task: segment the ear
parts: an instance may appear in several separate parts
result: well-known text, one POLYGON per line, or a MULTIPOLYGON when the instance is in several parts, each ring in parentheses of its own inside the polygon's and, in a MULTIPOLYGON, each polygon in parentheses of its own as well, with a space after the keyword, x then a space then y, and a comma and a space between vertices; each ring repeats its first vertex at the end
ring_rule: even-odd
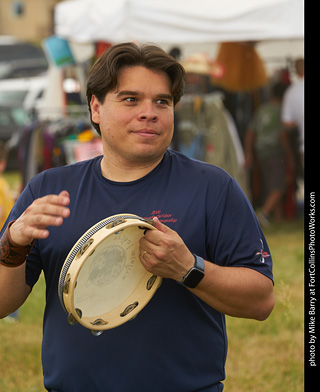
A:
POLYGON ((99 124, 100 122, 100 107, 101 105, 98 99, 93 95, 92 95, 90 104, 91 112, 91 117, 93 122, 99 124))

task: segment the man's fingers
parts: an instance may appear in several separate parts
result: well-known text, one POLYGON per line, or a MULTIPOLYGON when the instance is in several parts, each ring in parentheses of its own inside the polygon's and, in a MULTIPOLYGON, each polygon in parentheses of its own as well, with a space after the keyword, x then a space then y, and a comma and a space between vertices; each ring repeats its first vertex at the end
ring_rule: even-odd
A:
MULTIPOLYGON (((68 217, 70 213, 68 206, 70 202, 69 194, 66 191, 66 194, 54 195, 49 195, 35 200, 26 210, 26 215, 36 216, 39 220, 41 215, 51 215, 59 217, 59 216, 64 217, 68 217)), ((39 224, 44 224, 40 220, 39 224)))
POLYGON ((49 208, 37 214, 33 213, 25 216, 24 223, 25 225, 29 225, 35 227, 41 228, 45 228, 49 226, 58 226, 62 224, 63 220, 63 219, 68 217, 70 213, 70 211, 65 211, 57 212, 61 210, 62 209, 54 208, 49 208))
POLYGON ((70 215, 70 211, 68 207, 70 200, 69 194, 67 191, 63 191, 58 195, 48 195, 35 200, 25 211, 10 228, 10 231, 12 239, 16 244, 24 245, 37 238, 42 239, 48 237, 49 233, 47 228, 50 226, 60 226, 65 218, 66 218, 70 215))
POLYGON ((49 230, 44 228, 43 229, 32 226, 29 226, 25 228, 24 233, 25 237, 27 237, 31 239, 43 239, 48 237, 49 235, 49 230))
POLYGON ((164 233, 171 233, 172 231, 169 227, 165 225, 156 217, 154 217, 153 220, 156 228, 160 231, 164 233))
POLYGON ((55 205, 68 206, 70 202, 70 200, 69 193, 66 191, 62 191, 59 195, 55 195, 53 194, 45 196, 34 201, 34 203, 45 204, 51 204, 55 205))

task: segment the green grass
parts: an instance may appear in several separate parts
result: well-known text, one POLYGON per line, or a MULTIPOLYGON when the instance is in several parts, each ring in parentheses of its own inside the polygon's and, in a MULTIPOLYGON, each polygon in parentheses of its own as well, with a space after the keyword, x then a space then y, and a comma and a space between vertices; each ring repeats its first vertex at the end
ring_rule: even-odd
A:
POLYGON ((304 390, 304 247, 303 222, 299 221, 269 228, 265 232, 270 249, 273 256, 276 304, 272 313, 266 321, 262 322, 227 317, 227 325, 229 341, 229 351, 226 368, 226 377, 225 388, 226 392, 240 392, 244 391, 257 392, 299 392, 304 390))
MULTIPOLYGON (((268 228, 265 232, 270 247, 274 262, 274 269, 276 304, 274 310, 269 318, 263 322, 227 317, 227 324, 229 343, 229 351, 227 360, 225 388, 225 392, 299 392, 304 390, 303 380, 304 352, 303 344, 304 340, 303 328, 304 316, 303 307, 304 261, 303 222, 299 221, 268 228)), ((27 301, 20 309, 20 321, 14 324, 9 324, 0 319, 0 391, 13 392, 37 392, 44 391, 42 384, 41 356, 42 320, 45 290, 43 276, 27 301)))
POLYGON ((19 172, 15 171, 5 171, 3 174, 4 178, 7 180, 10 187, 14 195, 14 197, 18 197, 19 194, 21 190, 21 186, 22 180, 21 175, 19 172))
POLYGON ((45 283, 42 275, 39 281, 25 303, 19 310, 19 321, 14 323, 9 323, 5 320, 0 320, 0 391, 13 392, 40 392, 44 391, 42 374, 41 357, 42 325, 42 320, 45 301, 45 283))

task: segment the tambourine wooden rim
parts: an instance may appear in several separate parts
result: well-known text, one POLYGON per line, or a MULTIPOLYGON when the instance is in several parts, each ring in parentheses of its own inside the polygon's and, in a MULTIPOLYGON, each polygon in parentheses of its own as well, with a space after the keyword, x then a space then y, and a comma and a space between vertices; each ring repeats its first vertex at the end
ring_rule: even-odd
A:
POLYGON ((150 300, 161 283, 161 278, 150 273, 143 268, 139 259, 139 240, 148 229, 155 229, 152 221, 145 220, 136 215, 130 214, 119 214, 107 218, 99 222, 88 230, 77 242, 70 251, 61 270, 58 287, 59 298, 62 306, 68 315, 69 324, 80 324, 94 332, 110 329, 118 326, 135 317, 150 300), (101 294, 103 289, 103 298, 98 306, 108 308, 95 310, 100 314, 90 314, 95 306, 90 307, 93 296, 101 294), (117 295, 113 289, 118 288, 120 282, 123 286, 122 290, 117 295), (116 303, 112 309, 106 304, 110 301, 116 303), (109 253, 112 257, 105 257, 109 253), (112 274, 106 275, 110 270, 112 274))

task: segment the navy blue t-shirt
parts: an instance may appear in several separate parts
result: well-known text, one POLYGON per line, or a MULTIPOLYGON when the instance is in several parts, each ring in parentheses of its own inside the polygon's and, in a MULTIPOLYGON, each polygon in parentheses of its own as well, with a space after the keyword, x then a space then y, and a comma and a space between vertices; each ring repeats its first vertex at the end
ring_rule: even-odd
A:
POLYGON ((156 392, 221 391, 227 350, 225 316, 209 306, 184 287, 173 280, 165 279, 151 300, 136 318, 116 328, 106 331, 99 337, 93 336, 89 330, 80 325, 70 326, 58 295, 58 283, 62 266, 71 248, 88 229, 103 219, 116 214, 129 213, 145 218, 157 217, 181 236, 191 252, 221 266, 240 266, 254 269, 272 279, 272 263, 268 247, 252 207, 236 182, 223 170, 208 164, 190 159, 169 149, 160 164, 150 173, 137 181, 122 183, 112 182, 103 177, 100 168, 101 157, 67 166, 44 171, 31 180, 16 203, 6 222, 16 219, 36 198, 66 190, 70 193, 70 217, 65 219, 61 227, 51 227, 48 239, 36 240, 32 251, 28 258, 26 276, 27 282, 32 288, 43 270, 46 281, 46 304, 44 318, 42 356, 45 386, 48 390, 68 392, 134 392, 149 391, 156 392))

